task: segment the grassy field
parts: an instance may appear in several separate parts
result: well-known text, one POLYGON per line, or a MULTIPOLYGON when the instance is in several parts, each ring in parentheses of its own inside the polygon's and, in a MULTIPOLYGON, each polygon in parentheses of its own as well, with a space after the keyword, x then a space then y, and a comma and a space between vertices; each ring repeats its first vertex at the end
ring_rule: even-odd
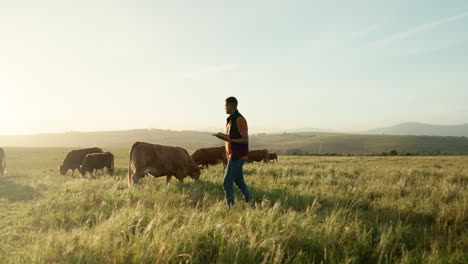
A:
POLYGON ((7 148, 8 175, 0 180, 0 263, 468 263, 468 220, 467 215, 468 187, 468 157, 306 157, 280 156, 280 164, 254 164, 245 166, 246 181, 258 205, 253 209, 244 205, 238 195, 236 206, 229 210, 225 208, 221 165, 203 172, 200 183, 187 178, 184 184, 173 181, 167 186, 164 179, 145 178, 140 186, 128 189, 126 175, 128 154, 126 149, 115 149, 117 177, 99 176, 93 179, 58 175, 57 167, 69 149, 50 148, 7 148))

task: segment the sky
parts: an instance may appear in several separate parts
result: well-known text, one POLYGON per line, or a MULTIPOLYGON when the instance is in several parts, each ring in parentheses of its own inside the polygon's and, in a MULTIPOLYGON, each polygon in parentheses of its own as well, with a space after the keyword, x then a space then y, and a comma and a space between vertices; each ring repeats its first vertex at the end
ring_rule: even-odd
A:
POLYGON ((225 125, 224 98, 235 95, 239 101, 239 110, 247 118, 251 132, 272 132, 299 129, 319 129, 339 131, 360 131, 407 122, 418 122, 447 125, 468 123, 468 0, 385 0, 321 1, 317 0, 221 1, 217 0, 125 1, 88 0, 74 1, 46 1, 0 0, 0 135, 77 131, 92 131, 155 128, 180 130, 193 129, 221 132, 225 125))

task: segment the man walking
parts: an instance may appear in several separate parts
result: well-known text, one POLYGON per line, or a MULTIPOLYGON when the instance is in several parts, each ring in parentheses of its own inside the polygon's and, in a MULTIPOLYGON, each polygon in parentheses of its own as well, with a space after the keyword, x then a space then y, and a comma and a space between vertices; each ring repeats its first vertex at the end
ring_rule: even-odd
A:
POLYGON ((226 194, 226 202, 228 207, 234 205, 235 200, 234 196, 233 183, 235 183, 241 192, 246 202, 251 204, 253 207, 253 200, 244 180, 243 170, 243 166, 248 157, 249 147, 248 128, 246 119, 241 115, 237 109, 238 103, 237 99, 234 97, 230 97, 225 100, 225 106, 226 114, 228 114, 226 129, 226 134, 221 133, 215 134, 216 137, 225 141, 226 153, 228 161, 225 173, 223 186, 226 194))

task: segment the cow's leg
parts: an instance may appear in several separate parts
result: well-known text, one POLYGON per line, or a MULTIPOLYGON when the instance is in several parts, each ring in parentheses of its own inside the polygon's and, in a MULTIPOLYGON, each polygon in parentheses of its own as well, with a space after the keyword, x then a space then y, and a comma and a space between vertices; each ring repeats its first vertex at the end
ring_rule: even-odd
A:
POLYGON ((107 167, 107 170, 110 176, 113 176, 113 171, 112 167, 107 167))
POLYGON ((185 172, 182 170, 180 171, 176 171, 178 172, 174 173, 174 177, 181 183, 183 183, 183 180, 184 178, 187 174, 187 172, 185 172))
POLYGON ((166 184, 170 184, 169 183, 171 179, 172 175, 168 175, 166 178, 166 184))
POLYGON ((72 173, 71 175, 73 178, 74 174, 75 169, 72 169, 72 173))
POLYGON ((132 176, 132 180, 133 184, 138 184, 139 179, 145 176, 145 171, 137 170, 136 171, 132 176))

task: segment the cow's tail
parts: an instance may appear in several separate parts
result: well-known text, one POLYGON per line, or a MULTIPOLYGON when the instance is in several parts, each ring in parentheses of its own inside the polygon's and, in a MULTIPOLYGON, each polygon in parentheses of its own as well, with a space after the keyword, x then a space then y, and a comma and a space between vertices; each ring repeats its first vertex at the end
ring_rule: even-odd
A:
POLYGON ((141 144, 143 142, 135 142, 132 146, 129 153, 129 158, 128 175, 128 182, 130 186, 132 182, 132 176, 133 172, 131 164, 132 158, 132 156, 134 148, 141 144))
POLYGON ((269 163, 269 155, 268 150, 264 149, 263 152, 264 150, 264 161, 265 163, 269 163))
POLYGON ((110 168, 111 166, 110 170, 112 173, 113 176, 114 172, 114 156, 115 155, 111 154, 111 161, 110 168))
POLYGON ((2 162, 2 166, 1 168, 0 175, 1 177, 5 176, 7 172, 6 169, 6 159, 4 154, 3 157, 3 158, 1 162, 2 162))

